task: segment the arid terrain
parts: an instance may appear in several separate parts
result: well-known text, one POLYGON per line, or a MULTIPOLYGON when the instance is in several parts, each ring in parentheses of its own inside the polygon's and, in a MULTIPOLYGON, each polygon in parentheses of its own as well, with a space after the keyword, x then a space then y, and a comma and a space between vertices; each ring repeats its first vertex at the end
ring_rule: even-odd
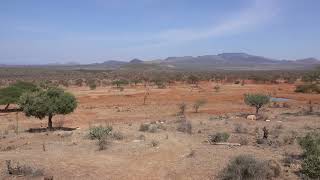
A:
POLYGON ((72 131, 25 132, 30 128, 39 128, 47 126, 47 119, 26 118, 22 112, 0 113, 0 179, 41 179, 45 176, 52 176, 56 179, 217 179, 222 169, 226 167, 230 159, 241 154, 248 154, 263 160, 272 160, 279 165, 281 174, 277 179, 299 179, 298 172, 301 167, 301 163, 297 156, 301 155, 301 150, 295 139, 306 134, 320 129, 320 117, 318 113, 307 114, 309 100, 313 100, 314 112, 319 112, 320 95, 294 93, 294 84, 246 84, 242 86, 238 84, 220 84, 220 90, 216 93, 213 88, 216 84, 212 82, 201 82, 198 87, 192 87, 188 84, 176 83, 162 89, 151 86, 147 87, 149 93, 143 105, 146 89, 142 84, 126 86, 123 91, 110 86, 90 90, 89 87, 79 87, 71 86, 65 89, 76 96, 78 103, 78 108, 72 114, 64 116, 58 115, 53 117, 53 126, 58 127, 62 126, 77 129, 72 131), (284 103, 270 103, 261 110, 262 120, 246 120, 247 114, 254 114, 255 110, 244 103, 243 94, 252 92, 258 92, 270 94, 274 97, 290 99, 284 103), (97 125, 112 126, 119 137, 111 137, 105 150, 98 150, 97 141, 88 138, 89 128, 97 125), (11 176, 7 174, 6 160, 26 164, 43 171, 43 175, 28 177, 11 176), (208 136, 218 132, 226 132, 230 134, 229 143, 241 143, 241 146, 213 145, 208 142, 208 136), (181 116, 177 115, 181 102, 187 105, 185 117, 192 125, 192 134, 184 133, 177 130, 181 116), (264 126, 270 131, 269 144, 257 144, 257 139, 262 136, 264 126), (207 103, 199 108, 199 113, 194 113, 192 106, 197 99, 205 99, 207 103), (139 131, 141 123, 149 123, 157 125, 153 131, 139 131))

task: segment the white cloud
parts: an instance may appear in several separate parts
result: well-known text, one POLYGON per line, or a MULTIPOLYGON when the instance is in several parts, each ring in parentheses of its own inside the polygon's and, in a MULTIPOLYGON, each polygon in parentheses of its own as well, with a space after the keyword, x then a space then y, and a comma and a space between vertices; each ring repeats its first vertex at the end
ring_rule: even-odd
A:
POLYGON ((274 0, 254 0, 251 6, 237 13, 231 18, 227 19, 219 24, 214 25, 199 29, 195 28, 176 29, 172 29, 157 33, 155 36, 150 38, 150 40, 155 40, 160 42, 174 42, 195 40, 207 38, 218 37, 230 34, 238 33, 250 29, 254 28, 260 25, 265 23, 270 20, 276 15, 277 9, 276 4, 274 0))

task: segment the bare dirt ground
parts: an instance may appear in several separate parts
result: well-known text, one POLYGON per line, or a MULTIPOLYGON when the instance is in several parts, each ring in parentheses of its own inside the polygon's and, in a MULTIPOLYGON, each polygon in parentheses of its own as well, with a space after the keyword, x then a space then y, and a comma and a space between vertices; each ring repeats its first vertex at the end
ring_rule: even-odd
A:
POLYGON ((149 86, 150 92, 145 105, 143 105, 145 90, 143 86, 126 87, 122 92, 111 87, 99 87, 95 90, 91 90, 87 87, 71 87, 67 89, 78 98, 78 107, 74 113, 66 116, 54 116, 54 126, 74 127, 79 129, 69 132, 58 131, 52 132, 32 133, 24 132, 29 128, 47 127, 47 119, 41 120, 33 118, 27 118, 21 113, 0 113, 0 179, 43 179, 44 176, 30 177, 9 176, 6 171, 6 160, 10 160, 35 167, 43 170, 46 176, 52 176, 56 179, 216 179, 220 171, 227 165, 229 160, 237 155, 244 154, 250 154, 260 159, 277 161, 281 166, 281 175, 278 179, 298 179, 299 162, 286 165, 283 161, 287 154, 299 155, 301 151, 297 142, 290 143, 286 141, 293 136, 302 136, 308 132, 320 129, 320 116, 316 114, 310 115, 300 113, 306 111, 308 99, 314 102, 314 111, 319 112, 320 95, 294 93, 294 85, 283 84, 273 85, 262 85, 248 84, 244 86, 233 84, 222 85, 219 93, 213 90, 214 84, 208 83, 201 83, 199 88, 190 88, 190 85, 178 84, 162 89, 149 86), (243 93, 256 92, 269 93, 276 97, 289 98, 288 107, 277 107, 267 106, 261 112, 271 122, 247 120, 243 114, 253 113, 254 109, 245 105, 243 101, 243 93), (121 132, 124 136, 123 140, 110 139, 110 143, 105 150, 99 151, 96 140, 91 140, 87 137, 89 126, 111 124, 114 131, 121 132), (186 119, 192 122, 192 135, 176 131, 178 125, 177 120, 178 104, 183 102, 187 104, 186 119), (217 132, 227 132, 231 135, 228 142, 238 143, 246 139, 247 143, 241 146, 234 147, 219 145, 211 145, 207 142, 208 136, 217 132), (144 122, 155 122, 162 121, 162 128, 153 133, 139 131, 140 124, 144 122), (264 126, 270 130, 270 135, 273 142, 271 145, 257 144, 256 140, 261 134, 264 126), (206 99, 207 103, 197 113, 193 113, 192 104, 199 99, 206 99), (235 129, 239 124, 246 128, 248 132, 238 133, 235 129), (152 142, 158 142, 158 146, 152 146, 152 142), (15 132, 18 120, 18 133, 15 132))

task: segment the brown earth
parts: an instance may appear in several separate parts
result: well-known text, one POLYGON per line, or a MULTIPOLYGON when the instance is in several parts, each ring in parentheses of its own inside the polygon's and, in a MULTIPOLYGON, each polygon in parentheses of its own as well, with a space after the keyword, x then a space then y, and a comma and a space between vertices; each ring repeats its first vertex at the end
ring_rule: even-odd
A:
POLYGON ((282 162, 286 154, 301 154, 298 143, 288 144, 284 140, 294 133, 301 136, 308 132, 320 129, 319 115, 305 115, 298 112, 304 112, 307 108, 307 101, 312 100, 314 104, 314 110, 319 112, 320 95, 294 93, 294 85, 283 84, 273 85, 264 85, 248 84, 244 86, 232 84, 221 85, 220 92, 214 92, 213 88, 215 84, 205 82, 200 84, 200 88, 192 88, 186 84, 178 84, 162 89, 149 87, 150 94, 147 99, 146 105, 142 105, 146 89, 142 86, 125 87, 123 92, 111 87, 100 87, 95 90, 90 90, 86 87, 71 87, 66 90, 75 94, 79 102, 77 110, 68 116, 54 116, 54 126, 74 127, 80 127, 71 133, 61 131, 37 133, 24 132, 29 128, 46 127, 48 121, 31 118, 27 118, 21 113, 0 113, 0 179, 43 179, 43 176, 33 177, 9 176, 6 171, 5 160, 10 160, 38 168, 43 169, 46 175, 54 176, 54 179, 218 179, 217 176, 232 157, 242 154, 250 154, 259 159, 270 160, 276 160, 282 167, 280 179, 298 179, 299 162, 288 167, 282 162), (261 121, 250 121, 245 119, 245 115, 255 111, 243 103, 243 93, 256 92, 269 93, 275 97, 290 98, 287 108, 270 106, 263 108, 262 113, 271 122, 261 121), (106 150, 99 151, 95 141, 87 138, 89 126, 100 125, 113 125, 113 131, 119 131, 126 137, 122 140, 110 139, 106 150), (248 144, 237 147, 210 145, 207 141, 208 135, 217 132, 227 132, 231 135, 229 142, 239 143, 243 138, 247 138, 248 144), (191 121, 193 130, 191 135, 176 131, 178 125, 177 120, 178 104, 183 102, 187 104, 186 118, 191 121), (162 120, 164 129, 159 129, 154 133, 139 131, 139 127, 142 122, 154 122, 162 120), (270 145, 260 145, 256 143, 257 136, 261 136, 264 125, 270 130, 271 137, 274 143, 270 145), (192 104, 199 99, 206 99, 207 103, 197 113, 193 113, 192 104), (249 130, 245 133, 237 133, 234 128, 240 124, 249 130), (155 147, 151 146, 152 141, 158 141, 159 145, 155 147), (144 135, 146 140, 139 140, 139 135, 144 135), (17 127, 18 118, 18 134, 14 131, 17 127))

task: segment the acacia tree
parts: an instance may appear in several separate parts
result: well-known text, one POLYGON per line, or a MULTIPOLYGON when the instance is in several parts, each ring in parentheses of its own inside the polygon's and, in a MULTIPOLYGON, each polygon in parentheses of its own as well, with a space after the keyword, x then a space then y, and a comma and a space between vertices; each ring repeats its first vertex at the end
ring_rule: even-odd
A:
POLYGON ((37 91, 38 89, 36 85, 32 83, 19 81, 5 88, 0 89, 0 104, 2 105, 6 105, 5 109, 3 110, 8 110, 10 104, 14 104, 18 103, 19 99, 22 94, 26 92, 30 92, 37 91))
POLYGON ((22 95, 19 101, 19 104, 26 116, 30 117, 31 116, 41 119, 48 117, 48 129, 52 130, 53 126, 52 125, 52 119, 54 115, 61 114, 65 115, 70 113, 74 111, 77 106, 77 102, 75 97, 71 94, 66 92, 62 89, 54 87, 46 90, 42 90, 37 92, 30 93, 26 93, 22 95))
POLYGON ((112 84, 117 86, 117 88, 119 88, 123 85, 126 85, 130 83, 128 81, 124 79, 119 79, 121 80, 116 80, 112 82, 112 84))
POLYGON ((256 114, 258 114, 260 108, 269 103, 270 101, 270 96, 268 95, 258 93, 256 94, 245 94, 244 96, 244 100, 245 104, 247 104, 248 105, 256 108, 256 114))

